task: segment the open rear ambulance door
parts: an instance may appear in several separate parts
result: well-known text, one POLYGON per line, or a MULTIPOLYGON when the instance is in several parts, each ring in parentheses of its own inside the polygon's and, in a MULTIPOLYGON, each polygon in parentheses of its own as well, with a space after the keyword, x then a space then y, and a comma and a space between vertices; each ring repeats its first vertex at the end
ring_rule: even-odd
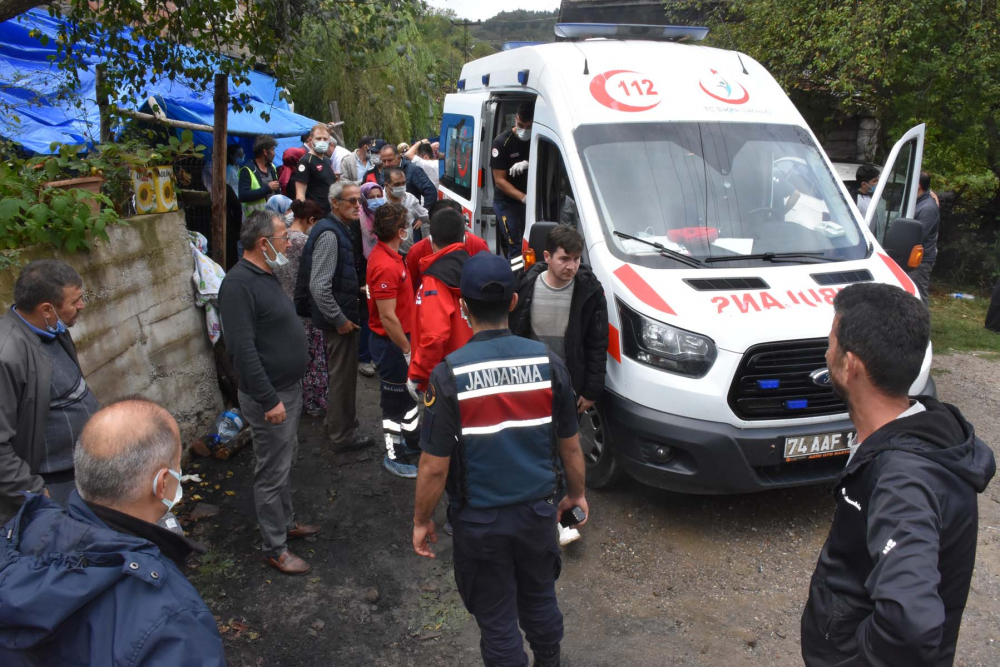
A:
POLYGON ((866 221, 880 245, 884 245, 886 232, 893 221, 899 218, 910 218, 914 216, 925 135, 925 124, 920 124, 907 131, 894 146, 882 171, 870 205, 865 215, 866 221))
POLYGON ((439 195, 460 202, 468 224, 475 234, 485 239, 490 239, 488 224, 481 215, 483 175, 481 166, 483 162, 483 117, 489 93, 452 93, 446 96, 442 118, 439 150, 445 156, 441 163, 439 195))

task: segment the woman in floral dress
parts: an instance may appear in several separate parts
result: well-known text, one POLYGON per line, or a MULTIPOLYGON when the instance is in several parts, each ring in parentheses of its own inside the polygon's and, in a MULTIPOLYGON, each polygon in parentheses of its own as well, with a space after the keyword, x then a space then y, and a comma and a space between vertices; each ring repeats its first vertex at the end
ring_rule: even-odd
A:
MULTIPOLYGON (((319 205, 312 201, 293 201, 290 209, 293 214, 293 221, 288 231, 288 245, 285 255, 289 261, 286 265, 276 269, 275 274, 287 295, 294 301, 294 291, 302 254, 309 232, 319 219, 323 218, 323 212, 319 205)), ((328 395, 328 374, 325 347, 325 339, 323 331, 314 326, 309 318, 302 318, 307 337, 309 352, 309 363, 303 381, 303 399, 306 412, 313 416, 324 415, 327 409, 328 395)))

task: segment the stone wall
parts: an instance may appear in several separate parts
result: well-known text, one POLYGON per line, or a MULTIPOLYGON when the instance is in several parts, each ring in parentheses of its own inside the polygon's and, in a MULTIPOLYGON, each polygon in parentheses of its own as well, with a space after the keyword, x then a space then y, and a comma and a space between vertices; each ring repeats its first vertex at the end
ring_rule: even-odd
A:
MULTIPOLYGON (((92 252, 63 253, 40 247, 23 250, 19 259, 22 265, 35 258, 56 257, 70 263, 83 277, 87 306, 71 331, 88 384, 102 405, 126 395, 142 395, 165 406, 178 421, 185 444, 208 429, 223 406, 216 376, 214 357, 205 324, 204 311, 193 301, 193 262, 182 212, 132 217, 128 225, 108 228, 110 242, 99 242, 92 252)), ((0 274, 0 296, 5 308, 9 307, 18 270, 13 269, 0 274)))

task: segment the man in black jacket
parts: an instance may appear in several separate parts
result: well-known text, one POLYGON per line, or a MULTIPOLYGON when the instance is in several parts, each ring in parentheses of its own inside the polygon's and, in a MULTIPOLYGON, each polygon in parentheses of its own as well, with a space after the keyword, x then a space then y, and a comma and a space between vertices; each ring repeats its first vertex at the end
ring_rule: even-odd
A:
POLYGON ((802 654, 807 667, 842 665, 937 667, 951 666, 975 561, 978 525, 977 493, 983 492, 996 470, 993 452, 975 436, 974 430, 956 408, 923 395, 910 400, 906 392, 919 374, 929 339, 929 316, 921 301, 892 286, 859 282, 837 294, 827 361, 834 389, 845 400, 857 433, 846 468, 836 483, 836 514, 813 576, 801 624, 802 654))
POLYGON ((580 414, 592 407, 604 390, 609 329, 606 299, 601 284, 587 265, 580 265, 584 239, 574 228, 559 225, 547 236, 543 262, 536 264, 522 277, 517 291, 518 303, 510 318, 510 329, 516 335, 544 342, 567 364, 577 398, 577 409, 580 414))

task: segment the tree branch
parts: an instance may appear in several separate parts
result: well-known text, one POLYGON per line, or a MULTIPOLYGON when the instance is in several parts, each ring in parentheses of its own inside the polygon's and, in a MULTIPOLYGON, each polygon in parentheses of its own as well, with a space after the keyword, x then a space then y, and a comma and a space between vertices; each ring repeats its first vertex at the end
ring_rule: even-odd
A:
POLYGON ((0 0, 0 23, 13 18, 33 8, 48 5, 49 2, 42 0, 0 0))

